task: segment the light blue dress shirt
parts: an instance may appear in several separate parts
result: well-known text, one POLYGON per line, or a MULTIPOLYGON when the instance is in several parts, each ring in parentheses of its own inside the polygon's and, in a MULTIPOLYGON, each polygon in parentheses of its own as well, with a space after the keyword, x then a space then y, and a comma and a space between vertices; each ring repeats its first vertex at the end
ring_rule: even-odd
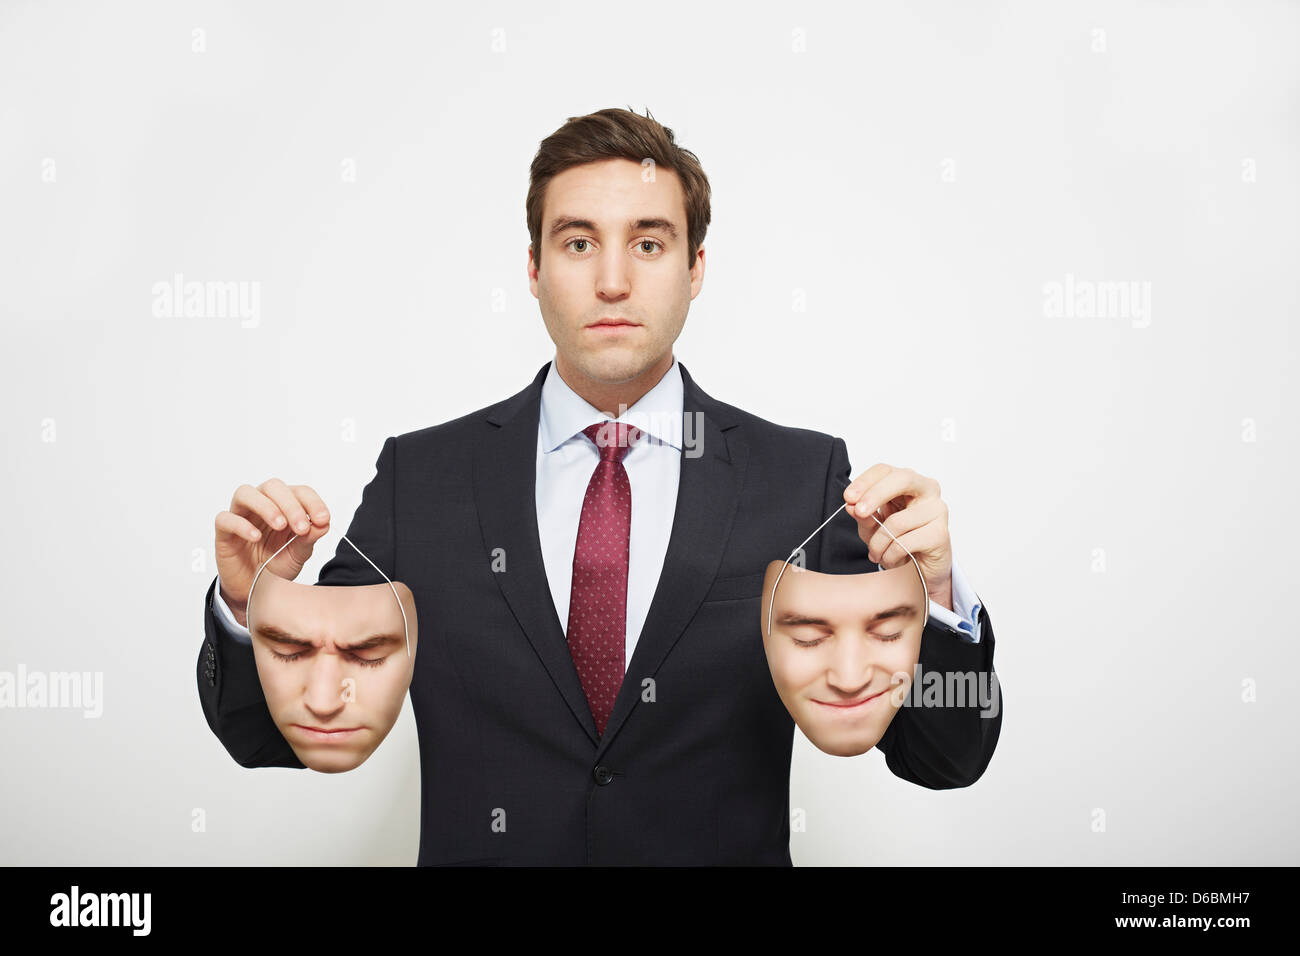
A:
MULTIPOLYGON (((661 380, 618 419, 642 429, 647 434, 632 446, 623 459, 632 494, 626 621, 625 665, 629 664, 661 575, 675 513, 681 464, 684 387, 677 359, 661 380)), ((599 458, 599 449, 581 431, 609 417, 575 393, 559 375, 553 359, 542 387, 537 446, 535 500, 539 534, 546 576, 561 626, 567 631, 574 554, 582 502, 599 458)), ((955 629, 961 638, 973 643, 980 641, 979 602, 954 559, 952 566, 954 611, 930 601, 930 617, 955 629)), ((248 629, 238 623, 220 595, 219 581, 213 604, 218 617, 235 638, 251 643, 248 629)))

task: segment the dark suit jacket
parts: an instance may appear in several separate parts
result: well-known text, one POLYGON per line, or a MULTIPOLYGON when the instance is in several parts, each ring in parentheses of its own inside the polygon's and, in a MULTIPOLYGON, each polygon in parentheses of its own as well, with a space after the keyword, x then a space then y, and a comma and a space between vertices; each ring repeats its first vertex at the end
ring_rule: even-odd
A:
MULTIPOLYGON (((535 462, 543 366, 530 386, 504 401, 446 423, 386 439, 347 535, 394 579, 408 584, 418 604, 419 640, 410 695, 418 730, 423 785, 419 864, 789 864, 789 772, 794 724, 775 691, 763 648, 759 610, 765 566, 789 553, 838 506, 852 475, 844 441, 823 433, 776 425, 707 396, 681 365, 686 412, 702 412, 702 456, 682 456, 679 492, 663 572, 604 736, 598 736, 545 577, 535 511, 535 462), (505 571, 492 570, 492 555, 503 548, 505 571)), ((269 716, 250 646, 235 641, 213 615, 214 580, 205 600, 205 641, 197 665, 199 696, 210 728, 242 767, 302 767, 269 716)), ((878 746, 894 775, 929 789, 966 787, 981 777, 995 749, 1002 717, 981 717, 975 701, 965 708, 902 708, 878 746)), ((923 633, 920 661, 925 671, 992 672, 995 638, 985 607, 981 642, 973 645, 932 619, 923 633)), ((807 567, 836 574, 875 570, 849 516, 841 514, 808 544, 807 567)), ((327 585, 375 584, 374 571, 342 540, 316 583, 327 585)))

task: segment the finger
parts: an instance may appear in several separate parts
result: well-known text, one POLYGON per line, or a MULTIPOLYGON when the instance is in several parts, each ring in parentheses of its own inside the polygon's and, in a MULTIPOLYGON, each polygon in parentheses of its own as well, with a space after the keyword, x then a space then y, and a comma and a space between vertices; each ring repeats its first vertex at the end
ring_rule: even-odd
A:
POLYGON ((288 519, 289 527, 295 534, 304 535, 308 533, 311 524, 306 511, 294 493, 284 482, 277 478, 271 478, 262 484, 259 489, 274 501, 284 516, 288 519))
POLYGON ((897 542, 891 542, 877 563, 882 567, 887 569, 897 567, 911 561, 914 556, 920 561, 923 556, 944 544, 948 532, 937 522, 929 522, 920 527, 899 537, 897 542))
POLYGON ((298 540, 304 542, 308 547, 309 552, 313 545, 318 541, 327 535, 330 530, 330 525, 328 520, 322 525, 312 523, 310 532, 305 536, 300 536, 298 540))
POLYGON ((850 505, 850 510, 858 501, 861 496, 878 481, 893 470, 892 466, 884 463, 877 463, 862 473, 847 486, 844 492, 845 501, 850 505))
POLYGON ((287 520, 276 503, 261 491, 246 484, 238 487, 232 499, 230 511, 246 518, 256 517, 261 519, 268 529, 282 530, 286 526, 287 520))
POLYGON ((893 469, 890 473, 884 476, 862 495, 854 507, 854 514, 865 517, 882 505, 900 496, 907 494, 919 497, 925 490, 921 476, 911 469, 893 469))
MULTIPOLYGON (((891 515, 879 524, 868 517, 865 522, 875 525, 875 531, 866 539, 870 555, 882 555, 893 542, 895 538, 901 538, 906 534, 937 518, 941 510, 937 499, 919 498, 912 501, 910 505, 891 515)), ((873 556, 872 561, 880 562, 873 556)))
POLYGON ((317 524, 313 521, 308 534, 299 536, 295 541, 295 545, 301 543, 304 547, 304 562, 310 555, 315 544, 330 532, 330 524, 328 520, 323 524, 317 524))
POLYGON ((295 485, 290 487, 309 516, 312 523, 317 526, 323 526, 328 524, 330 519, 329 512, 320 496, 308 485, 295 485))
MULTIPOLYGON (((943 503, 936 498, 917 498, 908 506, 885 519, 884 528, 878 527, 867 543, 867 555, 881 555, 870 559, 880 564, 882 559, 887 558, 892 547, 894 557, 906 557, 893 541, 907 541, 907 535, 937 520, 945 511, 943 503), (889 536, 889 532, 893 532, 893 537, 889 536)), ((912 550, 910 544, 906 550, 912 550)))
POLYGON ((228 511, 223 511, 216 516, 215 523, 215 528, 218 538, 237 538, 250 542, 255 542, 261 539, 261 533, 258 528, 245 518, 228 511))

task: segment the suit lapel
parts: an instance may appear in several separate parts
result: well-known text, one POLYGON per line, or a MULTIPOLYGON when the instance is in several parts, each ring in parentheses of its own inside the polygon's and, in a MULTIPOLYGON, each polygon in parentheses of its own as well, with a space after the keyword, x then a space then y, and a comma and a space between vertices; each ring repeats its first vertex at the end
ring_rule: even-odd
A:
POLYGON ((683 450, 673 526, 659 582, 603 738, 597 732, 552 599, 542 557, 535 502, 537 438, 541 390, 550 362, 546 363, 528 388, 488 410, 487 420, 496 427, 474 449, 474 495, 486 549, 504 548, 507 570, 495 575, 506 601, 563 698, 596 747, 600 757, 640 699, 643 679, 653 676, 694 615, 714 579, 733 520, 748 458, 748 446, 729 430, 738 423, 733 410, 702 392, 679 361, 683 382, 684 436, 693 436, 696 448, 683 450))
POLYGON ((507 569, 494 575, 517 620, 571 711, 595 744, 599 736, 552 600, 541 550, 536 510, 536 461, 541 388, 549 367, 549 361, 526 389, 489 410, 488 421, 497 427, 476 446, 474 456, 474 492, 484 544, 488 554, 502 547, 507 569))

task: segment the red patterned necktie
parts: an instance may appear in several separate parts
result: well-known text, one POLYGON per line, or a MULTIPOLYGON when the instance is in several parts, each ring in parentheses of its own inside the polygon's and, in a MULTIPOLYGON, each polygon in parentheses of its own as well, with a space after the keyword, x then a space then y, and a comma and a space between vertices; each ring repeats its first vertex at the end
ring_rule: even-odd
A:
POLYGON ((625 423, 608 421, 590 425, 582 431, 596 444, 601 456, 588 484, 582 508, 574 556, 567 636, 569 648, 599 734, 603 734, 624 676, 626 612, 631 506, 630 484, 622 459, 643 432, 625 423))

